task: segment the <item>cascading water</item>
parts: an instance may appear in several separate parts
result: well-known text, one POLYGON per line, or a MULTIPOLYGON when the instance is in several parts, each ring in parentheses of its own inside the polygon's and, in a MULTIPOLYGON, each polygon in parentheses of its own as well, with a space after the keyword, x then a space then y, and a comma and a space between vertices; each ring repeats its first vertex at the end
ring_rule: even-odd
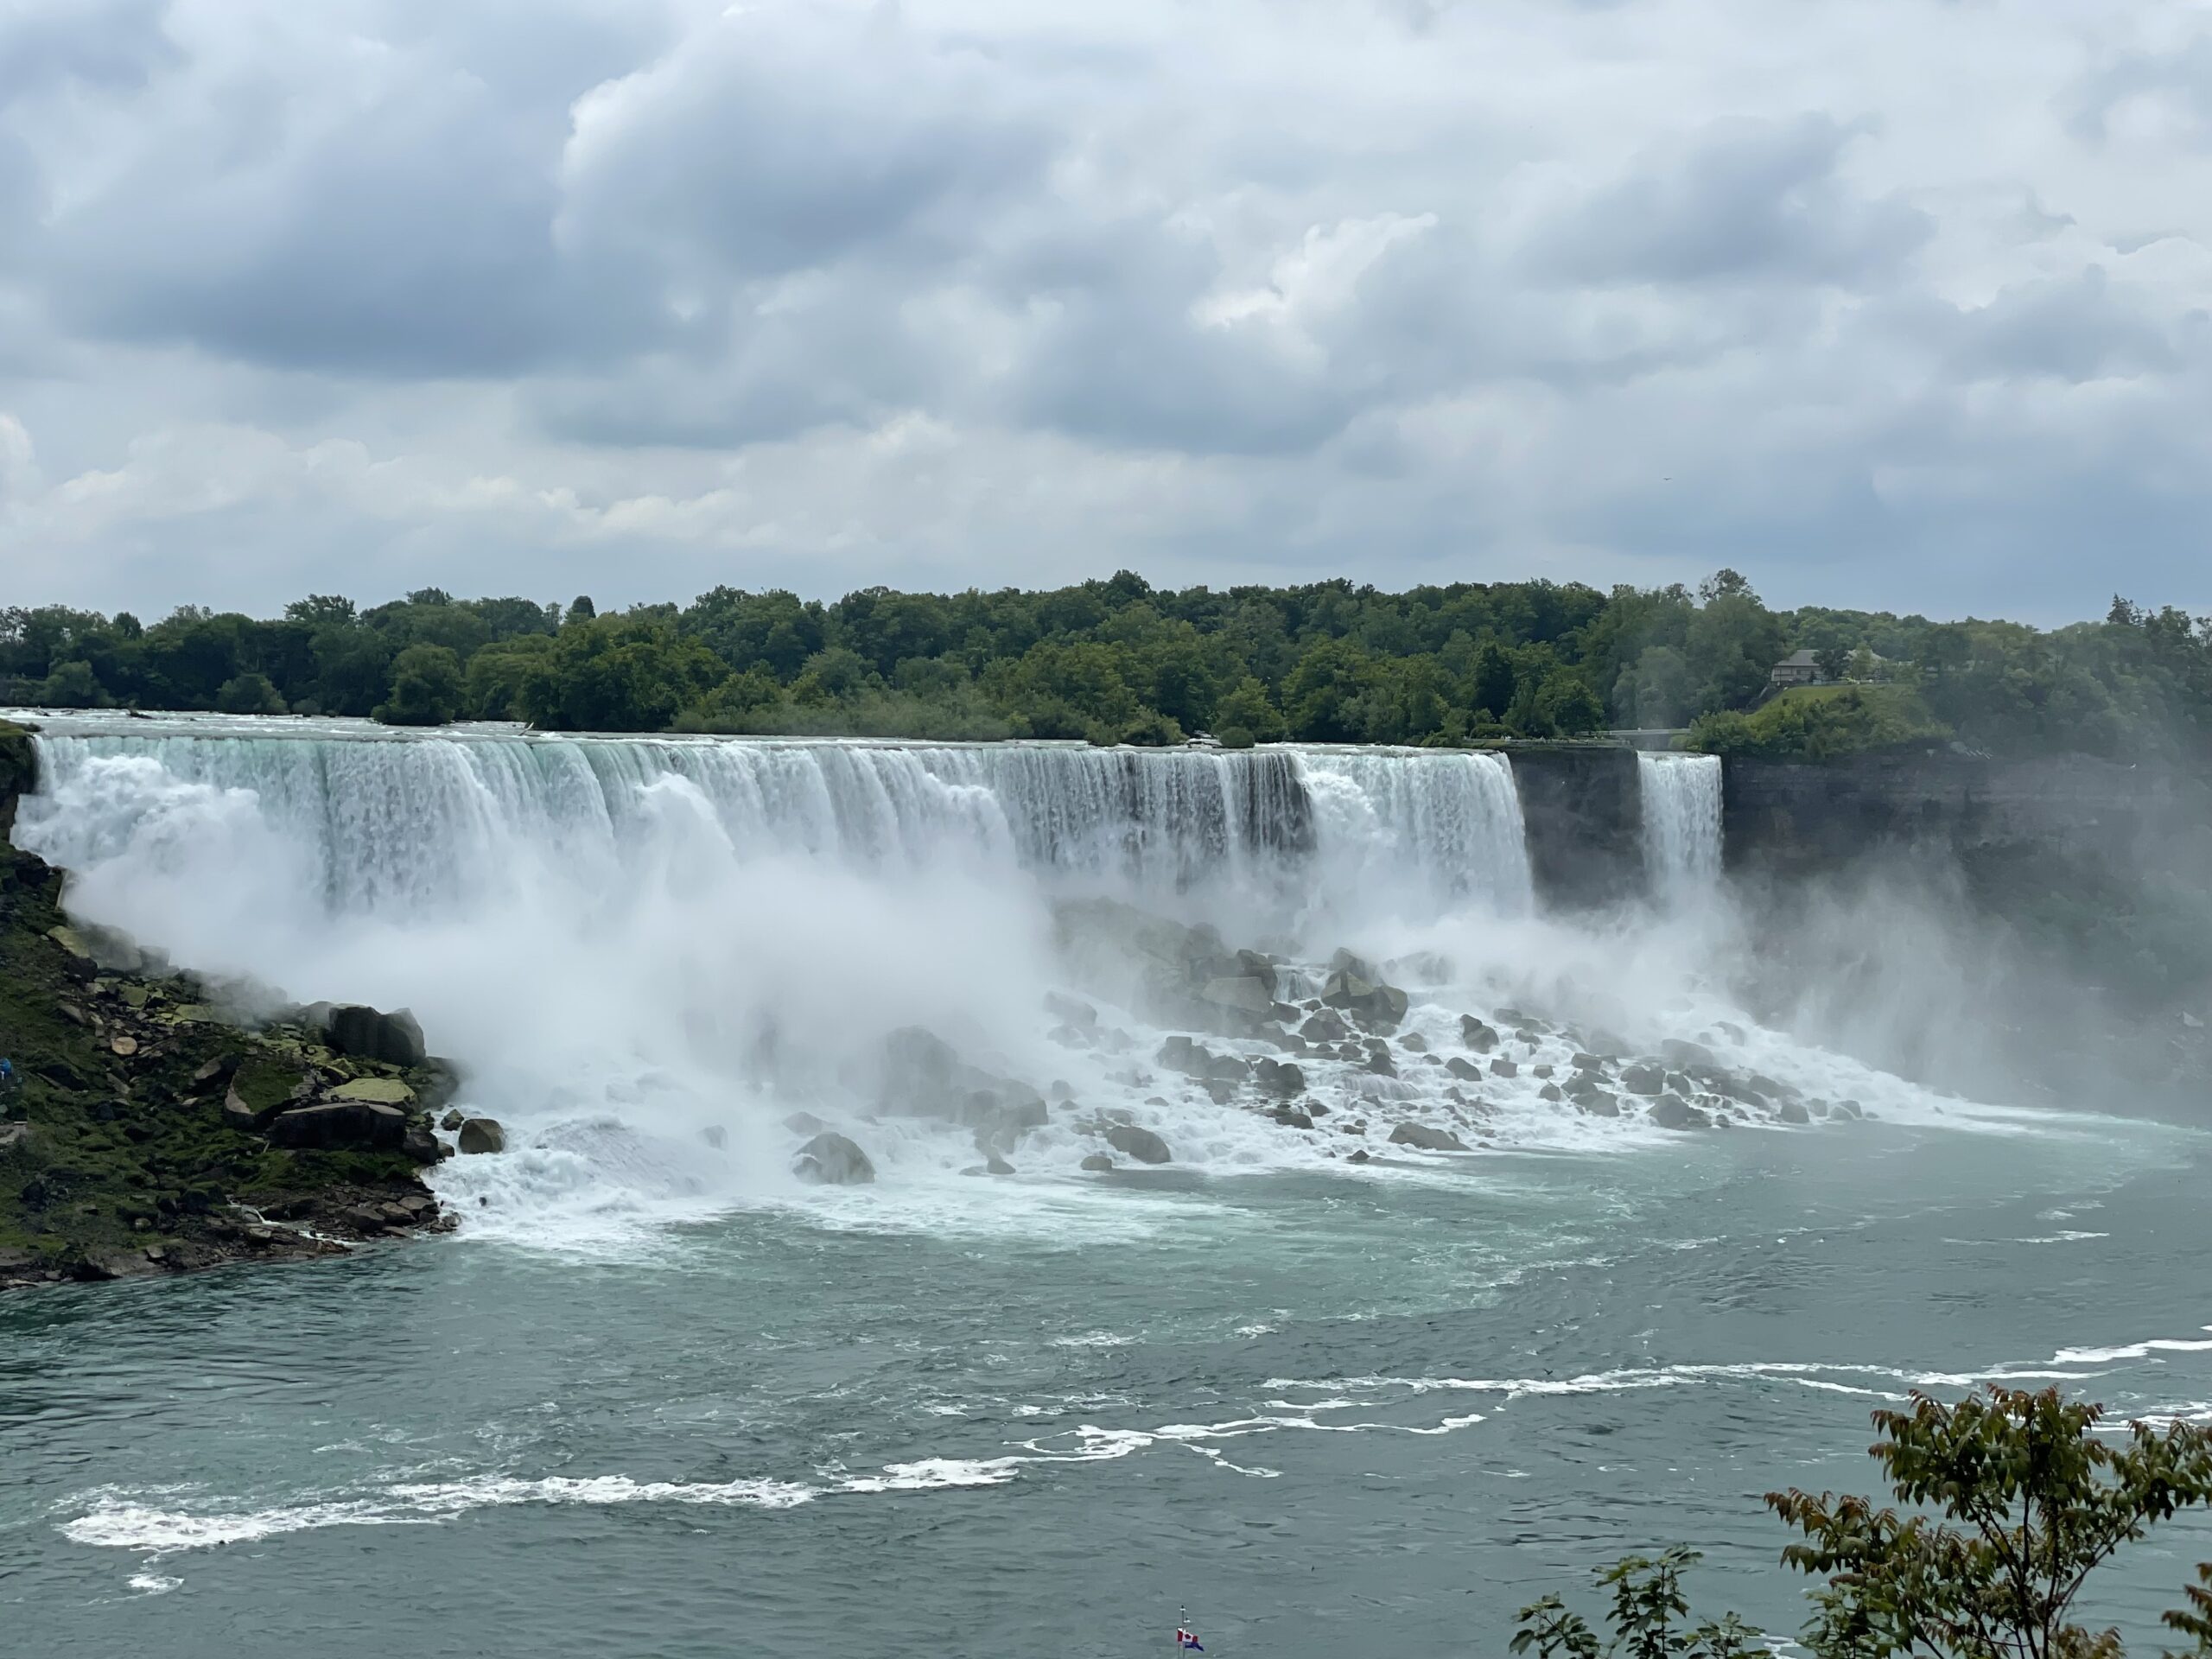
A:
POLYGON ((1481 899, 1503 913, 1525 914, 1532 904, 1532 882, 1522 811, 1510 763, 1499 754, 1451 753, 1433 753, 1329 749, 1298 752, 1298 773, 1313 804, 1319 849, 1331 874, 1372 902, 1376 887, 1396 887, 1397 896, 1416 906, 1481 899))
MULTIPOLYGON (((129 930, 202 974, 234 976, 238 1007, 324 998, 414 1007, 435 1048, 462 1064, 469 1103, 516 1126, 517 1154, 447 1163, 436 1178, 482 1230, 556 1208, 569 1239, 580 1216, 658 1214, 785 1193, 799 1111, 860 1135, 894 1192, 968 1167, 984 1148, 959 1099, 924 1112, 883 1059, 915 1026, 948 1041, 968 1066, 1030 1092, 1014 1153, 1022 1172, 1073 1173, 1122 1124, 1161 1135, 1178 1163, 1216 1169, 1336 1168, 1405 1126, 1435 1131, 1438 1145, 1576 1145, 1646 1133, 1643 1106, 1567 1095, 1600 1033, 1655 1053, 1662 1037, 1687 1035, 1769 1077, 1787 1077, 1802 1057, 1746 1023, 1694 957, 1716 947, 1725 906, 1700 906, 1699 925, 1599 938, 1536 915, 1513 770, 1497 754, 1281 747, 1235 753, 528 735, 504 728, 399 735, 359 723, 45 716, 40 793, 22 804, 16 839, 71 871, 71 908, 129 930), (1411 998, 1400 1025, 1312 1018, 1340 947, 1411 998), (1512 1052, 1480 1045, 1460 1015, 1503 1021, 1512 1052)), ((1644 773, 1655 866, 1675 887, 1718 869, 1712 763, 1662 756, 1644 773)), ((1896 1081, 1823 1055, 1815 1090, 1910 1110, 1896 1081)))
POLYGON ((1722 762, 1718 756, 1643 753, 1637 755, 1646 870, 1653 893, 1662 903, 1678 903, 1708 893, 1720 875, 1722 865, 1722 762))

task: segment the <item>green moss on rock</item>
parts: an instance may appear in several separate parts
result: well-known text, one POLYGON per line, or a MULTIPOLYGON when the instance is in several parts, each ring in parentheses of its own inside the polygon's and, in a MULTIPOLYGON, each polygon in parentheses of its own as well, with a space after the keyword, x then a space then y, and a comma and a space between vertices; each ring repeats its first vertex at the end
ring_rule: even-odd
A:
MULTIPOLYGON (((54 1277, 94 1279, 193 1268, 239 1258, 319 1255, 341 1247, 327 1240, 440 1224, 436 1207, 410 1156, 385 1151, 285 1151, 226 1116, 225 1102, 236 1098, 257 1116, 334 1084, 350 1097, 404 1105, 444 1080, 439 1070, 353 1078, 358 1063, 319 1069, 317 1034, 302 1027, 244 1030, 188 979, 92 971, 89 929, 72 929, 59 912, 60 873, 0 842, 0 1048, 21 1081, 0 1097, 0 1287, 54 1277), (311 1220, 311 1235, 285 1224, 311 1220)), ((0 728, 0 768, 12 765, 0 728)))

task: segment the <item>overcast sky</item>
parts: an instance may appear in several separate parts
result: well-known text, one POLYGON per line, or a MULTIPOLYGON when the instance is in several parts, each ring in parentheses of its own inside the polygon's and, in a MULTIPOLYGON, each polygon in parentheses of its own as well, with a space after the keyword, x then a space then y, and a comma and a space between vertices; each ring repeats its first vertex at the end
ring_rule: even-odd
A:
POLYGON ((0 603, 60 601, 154 614, 185 600, 264 611, 310 589, 380 600, 416 586, 620 603, 735 586, 1033 586, 1133 568, 1158 583, 1525 578, 1663 583, 1735 564, 1772 600, 2057 620, 2102 612, 2110 593, 2212 608, 2212 6, 2018 0, 0 0, 0 603))

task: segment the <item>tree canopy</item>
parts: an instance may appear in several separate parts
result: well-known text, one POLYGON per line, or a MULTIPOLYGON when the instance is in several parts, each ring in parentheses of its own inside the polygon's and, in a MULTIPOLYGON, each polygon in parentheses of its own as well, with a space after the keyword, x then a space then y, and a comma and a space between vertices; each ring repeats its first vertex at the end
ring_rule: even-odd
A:
POLYGON ((308 594, 270 619, 185 607, 156 623, 54 606, 0 610, 0 699, 51 706, 341 715, 423 725, 458 719, 523 720, 545 728, 844 734, 945 738, 1045 737, 1156 743, 1209 731, 1232 745, 1270 740, 1452 746, 1508 737, 1580 737, 1612 728, 1693 728, 1694 743, 1715 751, 1819 754, 1950 740, 1993 753, 2069 747, 2113 754, 2202 755, 2212 743, 2212 625, 2170 607, 2154 611, 2117 599, 2105 619, 2047 632, 2002 621, 1943 622, 1885 613, 1770 609, 1738 573, 1722 569, 1694 590, 1538 582, 1425 586, 1392 594, 1340 579, 1294 587, 1158 589, 1130 572, 1053 590, 920 594, 868 588, 830 603, 720 586, 692 601, 601 613, 582 595, 564 607, 515 597, 459 600, 434 587, 365 609, 343 595, 308 594), (1810 652, 1828 698, 1774 691, 1773 665, 1791 651, 1810 652))

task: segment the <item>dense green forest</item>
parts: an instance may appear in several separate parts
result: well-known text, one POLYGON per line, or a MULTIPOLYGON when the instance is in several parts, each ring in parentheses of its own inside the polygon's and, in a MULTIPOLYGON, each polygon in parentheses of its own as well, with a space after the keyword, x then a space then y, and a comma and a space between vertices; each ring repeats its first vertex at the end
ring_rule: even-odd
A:
POLYGON ((1427 586, 1393 594, 1341 580, 1292 588, 1157 589, 1128 572, 1055 590, 909 594, 870 588, 829 603, 720 587, 694 601, 601 614, 582 596, 565 607, 518 598, 457 600, 435 588, 363 610, 344 597, 310 595, 270 620, 187 607, 155 623, 55 607, 0 610, 0 699, 46 706, 343 715, 417 726, 469 719, 524 721, 544 728, 976 738, 1030 736, 1159 745, 1207 731, 1232 745, 1273 740, 1454 745, 1510 737, 1579 737, 1611 728, 1688 728, 1690 744, 1717 752, 1831 754, 1910 742, 1953 741, 1996 753, 2065 747, 2123 755, 2203 755, 2212 728, 2212 620, 2115 601, 2107 619, 2059 629, 1825 609, 1771 610, 1738 573, 1721 570, 1694 590, 1531 582, 1427 586), (1775 693, 1769 683, 1776 662, 1797 650, 1815 652, 1821 685, 1775 693))

